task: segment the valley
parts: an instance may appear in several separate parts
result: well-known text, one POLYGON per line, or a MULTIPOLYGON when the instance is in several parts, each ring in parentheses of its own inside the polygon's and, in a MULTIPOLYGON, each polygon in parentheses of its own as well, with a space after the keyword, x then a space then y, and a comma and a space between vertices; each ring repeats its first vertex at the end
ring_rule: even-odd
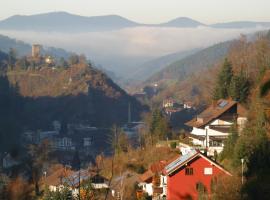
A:
POLYGON ((16 15, 0 20, 0 199, 9 200, 93 200, 97 199, 112 200, 155 200, 166 199, 171 200, 194 199, 235 200, 264 199, 269 198, 270 111, 270 22, 264 21, 239 20, 222 22, 202 22, 186 17, 178 17, 159 23, 140 23, 115 14, 95 16, 85 16, 59 11, 27 15, 16 15))

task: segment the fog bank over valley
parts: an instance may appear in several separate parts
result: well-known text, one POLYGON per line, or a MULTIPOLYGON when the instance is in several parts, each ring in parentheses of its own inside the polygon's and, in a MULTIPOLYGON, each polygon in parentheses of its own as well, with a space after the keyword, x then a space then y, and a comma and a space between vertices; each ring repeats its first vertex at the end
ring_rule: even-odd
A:
POLYGON ((261 27, 241 29, 220 29, 202 26, 195 28, 181 28, 159 27, 138 27, 128 28, 112 31, 88 32, 77 32, 73 33, 57 32, 16 31, 0 30, 0 34, 6 35, 28 43, 37 43, 48 46, 52 46, 66 49, 66 50, 84 54, 96 64, 100 64, 104 68, 112 71, 117 75, 125 78, 128 75, 136 71, 137 67, 143 65, 143 63, 155 58, 169 54, 193 49, 206 47, 219 42, 239 37, 242 34, 248 34, 263 30, 266 28, 261 27))

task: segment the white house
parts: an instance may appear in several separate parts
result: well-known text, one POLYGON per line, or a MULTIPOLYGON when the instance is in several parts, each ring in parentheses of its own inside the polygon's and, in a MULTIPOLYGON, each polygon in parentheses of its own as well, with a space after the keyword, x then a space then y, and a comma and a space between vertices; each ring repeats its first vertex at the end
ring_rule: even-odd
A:
POLYGON ((146 193, 150 196, 152 196, 152 199, 160 199, 164 196, 166 196, 167 188, 166 190, 167 184, 167 177, 162 174, 162 172, 164 168, 167 164, 167 161, 160 161, 151 165, 147 171, 139 177, 141 181, 138 186, 146 193))
POLYGON ((192 127, 192 131, 188 136, 192 141, 194 145, 203 147, 208 150, 208 155, 214 155, 214 152, 220 153, 223 149, 225 139, 227 138, 234 123, 237 125, 239 132, 242 130, 247 120, 246 115, 246 111, 240 104, 235 101, 222 99, 216 102, 218 103, 213 104, 206 109, 196 117, 190 121, 185 124, 192 127))

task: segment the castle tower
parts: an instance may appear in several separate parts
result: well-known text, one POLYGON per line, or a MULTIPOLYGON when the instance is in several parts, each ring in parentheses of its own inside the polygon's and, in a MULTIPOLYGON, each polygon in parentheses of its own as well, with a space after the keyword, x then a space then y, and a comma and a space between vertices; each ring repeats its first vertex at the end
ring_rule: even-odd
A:
POLYGON ((37 44, 33 44, 32 47, 32 56, 33 58, 37 58, 40 57, 41 49, 41 45, 37 44))

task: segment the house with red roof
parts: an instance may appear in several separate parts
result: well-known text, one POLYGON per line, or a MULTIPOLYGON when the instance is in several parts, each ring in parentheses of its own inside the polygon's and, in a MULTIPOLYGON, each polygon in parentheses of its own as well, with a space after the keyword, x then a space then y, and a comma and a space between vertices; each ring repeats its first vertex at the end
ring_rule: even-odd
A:
POLYGON ((231 176, 231 174, 218 164, 214 161, 197 150, 191 150, 189 153, 183 156, 179 156, 178 158, 166 165, 163 171, 163 176, 166 176, 167 189, 166 194, 166 200, 187 200, 198 199, 202 195, 206 195, 207 197, 211 197, 211 185, 215 183, 221 176, 231 176))
POLYGON ((237 102, 229 99, 227 100, 221 99, 214 103, 193 119, 186 123, 186 125, 192 127, 192 131, 188 136, 192 141, 194 145, 200 146, 207 150, 209 155, 214 155, 214 152, 220 153, 223 150, 224 142, 227 138, 233 125, 236 124, 240 133, 242 129, 243 129, 247 120, 246 113, 247 113, 245 108, 237 102))
POLYGON ((168 163, 167 161, 161 160, 163 161, 159 161, 152 164, 145 173, 140 176, 141 183, 140 181, 139 186, 141 188, 143 192, 149 194, 147 195, 152 196, 152 199, 159 199, 164 196, 166 196, 166 192, 167 178, 162 172, 163 172, 164 168, 168 163))

